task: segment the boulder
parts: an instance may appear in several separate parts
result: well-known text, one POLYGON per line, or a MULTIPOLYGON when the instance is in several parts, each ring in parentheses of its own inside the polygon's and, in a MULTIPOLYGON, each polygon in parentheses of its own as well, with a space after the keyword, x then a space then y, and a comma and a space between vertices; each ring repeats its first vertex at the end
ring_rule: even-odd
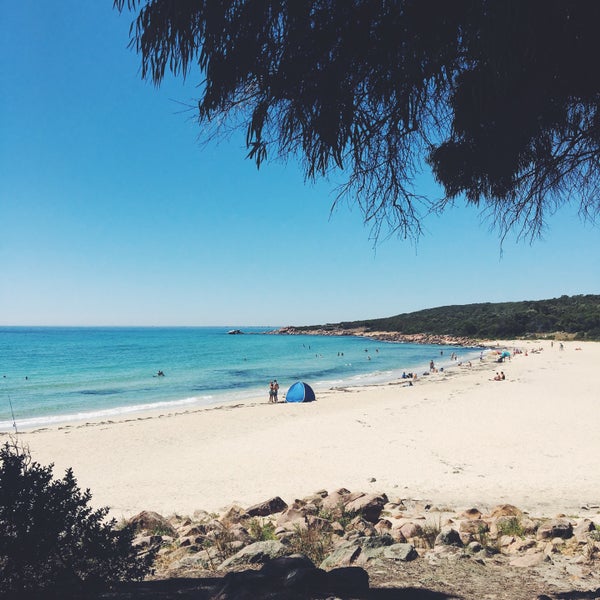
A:
POLYGON ((305 527, 306 523, 306 514, 303 509, 293 508, 288 508, 281 513, 277 518, 276 523, 277 527, 284 527, 287 529, 292 529, 297 526, 305 527))
POLYGON ((548 522, 541 524, 537 531, 537 540, 547 540, 555 538, 560 538, 567 539, 573 536, 573 528, 571 523, 564 519, 555 519, 548 522))
POLYGON ((334 515, 338 512, 341 512, 341 508, 345 506, 348 500, 349 494, 350 496, 350 491, 344 488, 340 488, 327 496, 323 498, 321 505, 323 509, 327 511, 331 511, 334 515))
POLYGON ((488 532, 489 528, 488 524, 482 519, 467 519, 459 522, 458 528, 459 532, 464 533, 475 535, 488 532))
POLYGON ((590 519, 584 518, 573 528, 573 534, 578 541, 586 541, 589 533, 595 530, 595 525, 590 519))
POLYGON ((391 533, 392 525, 392 524, 389 520, 385 519, 380 519, 375 525, 375 530, 378 534, 391 533))
POLYGON ((418 554, 413 545, 406 543, 397 543, 385 548, 383 552, 383 558, 404 562, 411 561, 418 558, 418 554))
POLYGON ((386 494, 365 494, 353 500, 346 505, 346 511, 353 512, 359 514, 362 518, 369 522, 374 524, 378 521, 384 506, 388 501, 386 494))
POLYGON ((350 542, 345 542, 339 546, 321 562, 320 568, 325 569, 330 569, 334 567, 344 566, 348 566, 354 563, 362 551, 360 547, 350 542))
POLYGON ((239 505, 233 504, 228 506, 220 517, 220 522, 231 523, 238 523, 243 520, 248 519, 249 516, 245 509, 239 505))
POLYGON ((263 516, 267 516, 284 511, 289 506, 278 496, 252 506, 245 510, 250 517, 263 516))
POLYGON ((481 512, 476 508, 472 508, 465 510, 460 516, 461 519, 478 520, 482 518, 483 516, 481 512))
POLYGON ((526 554, 522 556, 516 557, 510 560, 510 565, 516 567, 528 568, 538 566, 548 559, 542 552, 535 552, 537 553, 526 554))
POLYGON ((263 564, 268 561, 286 555, 287 551, 287 547, 279 541, 270 541, 264 541, 256 542, 247 546, 223 562, 219 568, 223 570, 242 565, 263 564))
POLYGON ((503 504, 495 507, 490 511, 490 516, 495 518, 504 516, 515 517, 523 517, 523 512, 515 506, 508 504, 503 504))
POLYGON ((159 534, 160 535, 164 534, 176 537, 177 535, 176 531, 166 518, 158 513, 151 511, 143 511, 129 519, 128 523, 135 531, 146 531, 159 534))
POLYGON ((369 590, 369 577, 367 572, 363 569, 359 567, 347 567, 343 568, 336 568, 327 573, 327 591, 336 595, 345 596, 351 595, 356 596, 362 595, 369 590))
POLYGON ((403 524, 400 529, 401 534, 407 539, 421 536, 423 532, 422 527, 418 524, 410 522, 403 524))
POLYGON ((454 529, 450 527, 444 527, 441 531, 437 536, 435 540, 435 546, 451 546, 462 547, 463 545, 459 532, 454 529))

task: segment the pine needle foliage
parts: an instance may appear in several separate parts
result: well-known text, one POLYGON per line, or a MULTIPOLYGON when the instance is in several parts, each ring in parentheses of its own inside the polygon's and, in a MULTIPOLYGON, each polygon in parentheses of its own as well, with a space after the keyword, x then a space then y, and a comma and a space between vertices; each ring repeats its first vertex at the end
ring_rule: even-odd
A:
POLYGON ((577 205, 583 218, 593 220, 600 211, 600 76, 596 63, 600 48, 597 24, 600 20, 600 3, 588 0, 241 0, 113 0, 118 11, 133 11, 130 45, 141 55, 141 76, 159 86, 168 72, 197 81, 200 98, 192 107, 207 138, 240 127, 246 134, 247 156, 259 166, 269 158, 298 159, 309 181, 333 174, 341 183, 340 197, 358 204, 377 235, 382 227, 406 235, 419 235, 423 216, 444 209, 459 199, 481 208, 504 234, 512 228, 531 238, 542 232, 547 216, 567 201, 577 205), (444 191, 441 198, 424 197, 418 185, 420 173, 429 168, 444 191))

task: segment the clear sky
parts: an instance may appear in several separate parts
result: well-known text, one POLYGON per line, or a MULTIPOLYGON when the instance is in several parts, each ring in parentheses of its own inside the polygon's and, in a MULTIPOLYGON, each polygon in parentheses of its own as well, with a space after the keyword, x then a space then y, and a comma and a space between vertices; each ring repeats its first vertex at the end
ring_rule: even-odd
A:
MULTIPOLYGON (((600 227, 583 224, 572 207, 553 216, 542 240, 532 243, 508 237, 501 250, 499 238, 474 210, 462 206, 424 221, 425 234, 416 245, 393 236, 374 244, 358 210, 342 206, 329 215, 335 195, 335 181, 307 185, 295 163, 263 165, 260 171, 246 159, 241 136, 206 146, 199 143, 199 131, 185 105, 194 102, 199 76, 186 82, 170 79, 159 89, 140 80, 139 57, 127 48, 130 17, 113 11, 111 0, 3 1, 0 25, 0 325, 297 325, 381 317, 440 305, 547 298, 582 293, 600 293, 600 227)), ((425 177, 423 191, 436 191, 425 177)))

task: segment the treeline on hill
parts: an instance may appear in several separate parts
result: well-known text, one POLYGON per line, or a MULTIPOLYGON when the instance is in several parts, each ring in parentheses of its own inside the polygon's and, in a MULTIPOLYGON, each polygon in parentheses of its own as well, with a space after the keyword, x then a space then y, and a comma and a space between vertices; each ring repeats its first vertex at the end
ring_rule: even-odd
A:
POLYGON ((496 303, 483 303, 440 307, 384 318, 334 324, 327 324, 324 328, 350 329, 364 327, 371 331, 393 331, 405 334, 423 333, 484 338, 521 337, 531 335, 547 335, 562 332, 573 335, 575 339, 586 340, 600 340, 600 295, 582 295, 568 296, 564 295, 559 298, 545 300, 496 303))

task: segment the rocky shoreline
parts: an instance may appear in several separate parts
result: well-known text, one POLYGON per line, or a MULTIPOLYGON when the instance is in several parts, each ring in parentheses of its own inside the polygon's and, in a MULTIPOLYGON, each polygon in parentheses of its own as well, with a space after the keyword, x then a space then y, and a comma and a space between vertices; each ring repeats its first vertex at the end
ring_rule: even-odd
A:
MULTIPOLYGON (((191 516, 172 515, 168 519, 156 513, 142 512, 128 521, 139 533, 134 543, 141 552, 157 552, 153 580, 187 581, 197 598, 228 600, 252 598, 376 598, 375 590, 396 590, 399 598, 523 599, 596 598, 600 593, 600 516, 599 507, 581 507, 590 517, 558 515, 552 519, 532 516, 507 503, 483 511, 476 508, 458 511, 411 499, 389 499, 385 493, 363 493, 340 489, 330 492, 322 490, 289 505, 278 496, 247 508, 233 504, 217 514, 197 511, 191 516)), ((143 597, 129 589, 129 597, 143 597)))
POLYGON ((411 334, 405 334, 400 332, 380 331, 373 331, 366 328, 351 328, 347 329, 327 326, 323 327, 306 329, 292 326, 287 326, 266 333, 272 335, 308 335, 331 336, 352 336, 363 337, 381 341, 419 344, 448 345, 464 347, 490 347, 490 342, 462 336, 440 335, 423 333, 411 334))

